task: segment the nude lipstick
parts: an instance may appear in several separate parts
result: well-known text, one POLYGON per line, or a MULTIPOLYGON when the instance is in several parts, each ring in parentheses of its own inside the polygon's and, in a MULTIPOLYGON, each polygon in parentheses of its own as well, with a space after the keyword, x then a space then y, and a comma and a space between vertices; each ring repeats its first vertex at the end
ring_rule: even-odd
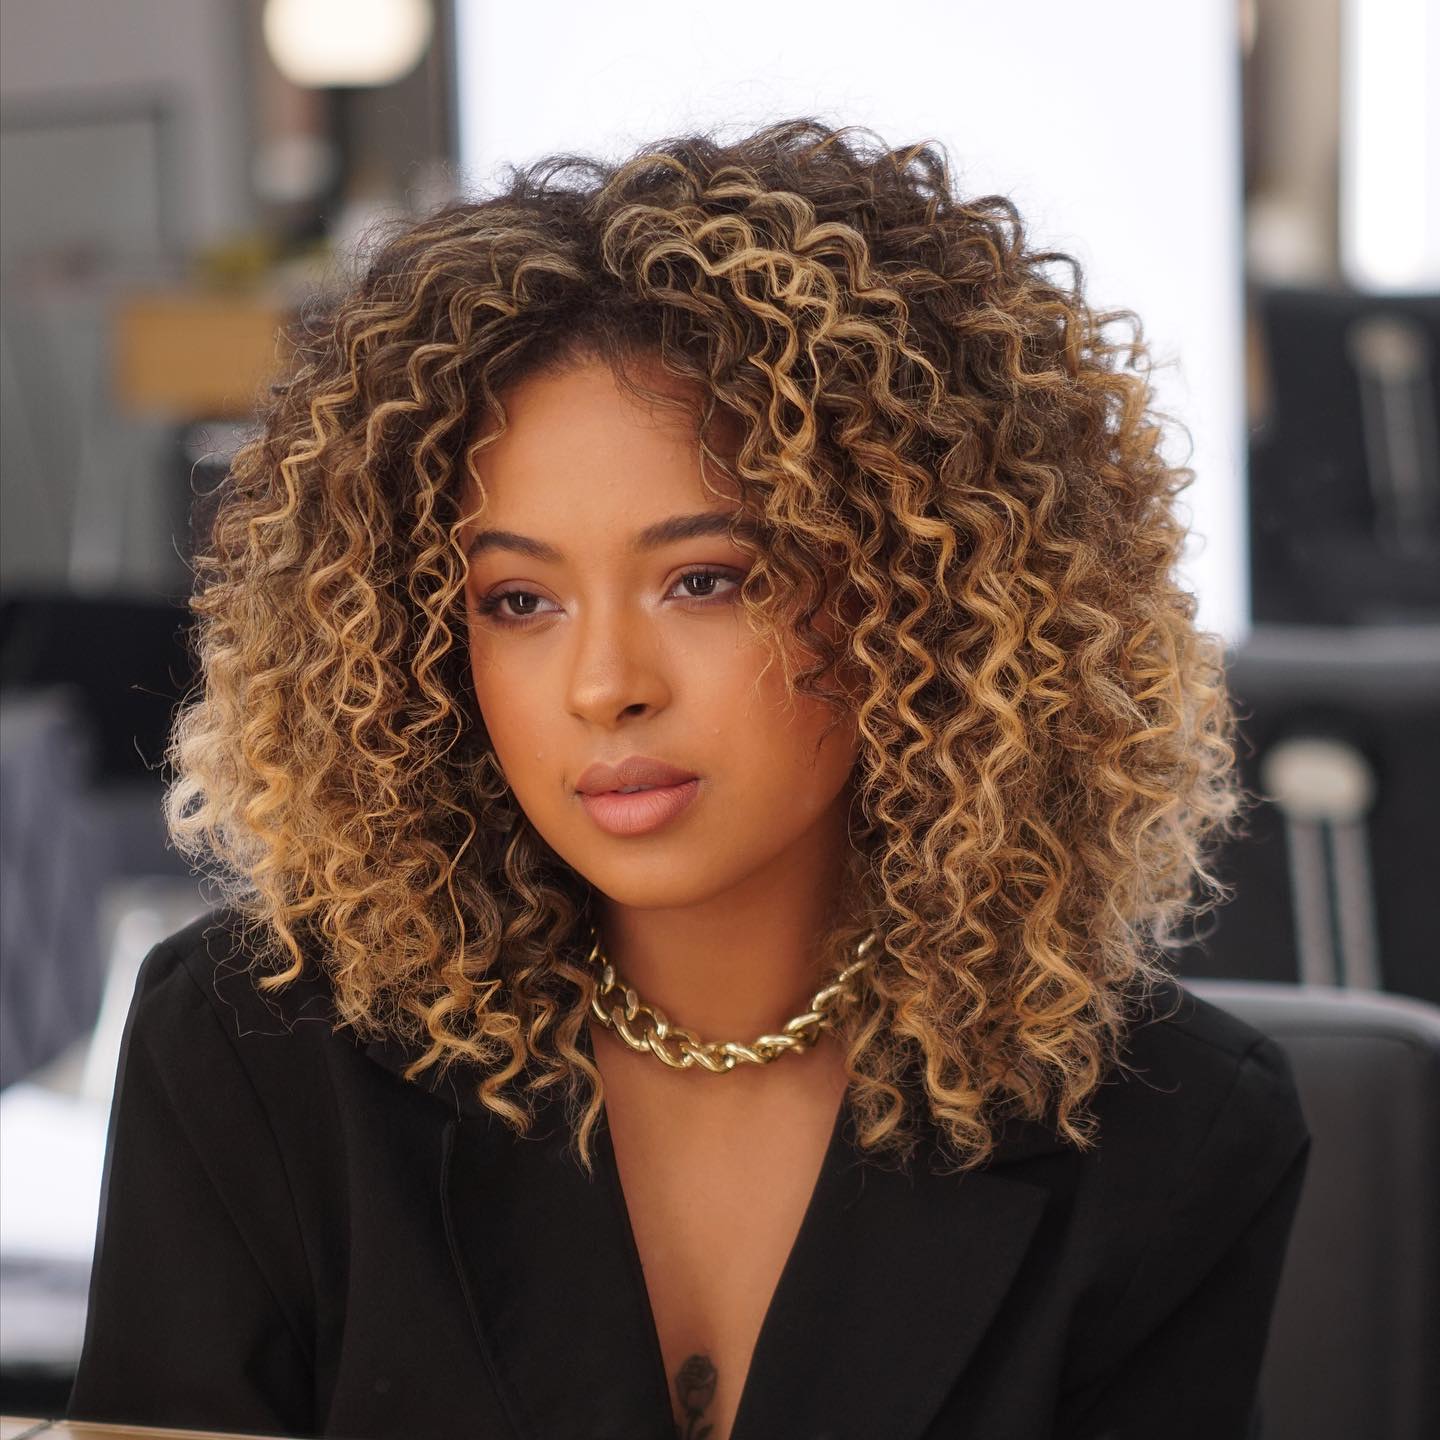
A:
POLYGON ((688 807, 698 793, 699 779, 692 773, 649 756, 631 756, 613 766, 598 762, 586 768, 577 781, 576 790, 587 813, 600 828, 613 835, 625 837, 652 833, 675 818, 688 807))

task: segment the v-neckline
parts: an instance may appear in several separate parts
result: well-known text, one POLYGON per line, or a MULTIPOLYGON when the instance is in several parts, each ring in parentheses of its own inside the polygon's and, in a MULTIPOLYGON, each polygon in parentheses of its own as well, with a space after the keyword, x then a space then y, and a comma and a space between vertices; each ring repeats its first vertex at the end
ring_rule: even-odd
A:
MULTIPOLYGON (((614 1147, 607 1101, 603 1101, 595 1130, 597 1170, 603 1176, 605 1189, 623 1239, 626 1268, 631 1280, 631 1304, 644 1318, 644 1329, 648 1336, 650 1386, 658 1395, 670 1424, 674 1426, 670 1384, 654 1310, 614 1147)), ((841 1093, 831 1123, 828 1139, 801 1216, 763 1314, 750 1355, 728 1440, 745 1440, 747 1402, 752 1392, 751 1384, 773 1317, 791 1282, 790 1277, 801 1242, 817 1222, 818 1205, 826 1182, 840 1163, 849 1111, 849 1085, 841 1093)), ((581 1047, 594 1064, 593 1038, 587 1025, 582 1028, 581 1047)))
MULTIPOLYGON (((850 1095, 846 1092, 806 1209, 761 1323, 731 1429, 731 1440, 766 1440, 775 1434, 877 1435, 919 1440, 976 1353, 1023 1263, 1052 1190, 1013 1163, 1065 1150, 1050 1128, 1031 1122, 1014 1127, 988 1165, 958 1175, 936 1168, 930 1139, 903 1165, 873 1164, 859 1145, 850 1095)), ((569 1108, 556 1093, 542 1099, 529 1134, 520 1138, 465 1086, 446 1098, 455 1108, 444 1129, 438 1189, 445 1237, 483 1363, 517 1440, 675 1440, 676 1426, 658 1333, 615 1163, 607 1113, 597 1123, 589 1173, 575 1162, 569 1108)), ((399 1074, 413 1053, 371 1042, 368 1053, 399 1074)))

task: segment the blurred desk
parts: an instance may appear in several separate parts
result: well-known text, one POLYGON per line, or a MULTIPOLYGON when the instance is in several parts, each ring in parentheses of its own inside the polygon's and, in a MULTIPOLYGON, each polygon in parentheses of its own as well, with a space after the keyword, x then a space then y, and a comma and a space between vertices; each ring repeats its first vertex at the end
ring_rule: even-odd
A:
MULTIPOLYGON (((261 1437, 214 1432, 124 1425, 110 1425, 79 1421, 53 1420, 7 1416, 0 1416, 0 1440, 26 1440, 43 1436, 45 1440, 124 1440, 128 1437, 148 1437, 152 1440, 222 1440, 261 1440, 261 1437)), ((274 1440, 273 1436, 263 1440, 274 1440)))

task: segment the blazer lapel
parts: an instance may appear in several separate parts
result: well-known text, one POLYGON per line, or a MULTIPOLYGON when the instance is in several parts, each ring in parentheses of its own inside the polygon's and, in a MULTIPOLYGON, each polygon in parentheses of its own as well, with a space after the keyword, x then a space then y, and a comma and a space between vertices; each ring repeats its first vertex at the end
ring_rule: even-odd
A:
MULTIPOLYGON (((847 1107, 757 1341, 731 1440, 762 1440, 780 1434, 800 1440, 883 1435, 888 1440, 912 1440, 921 1435, 967 1366, 1019 1269, 1049 1195, 1044 1187, 983 1169, 964 1175, 939 1175, 925 1167, 926 1146, 908 1172, 861 1162, 847 1107)), ((991 1166, 1060 1147, 1041 1127, 1021 1124, 997 1151, 991 1166)))
POLYGON ((617 1170, 597 1153, 595 1178, 590 1180, 568 1154, 558 1104, 544 1107, 530 1136, 517 1137, 495 1116, 478 1114, 462 1100, 462 1115, 449 1126, 442 1192, 447 1236, 481 1349, 513 1418, 516 1434, 528 1440, 675 1440, 664 1367, 638 1256, 618 1190, 617 1170))

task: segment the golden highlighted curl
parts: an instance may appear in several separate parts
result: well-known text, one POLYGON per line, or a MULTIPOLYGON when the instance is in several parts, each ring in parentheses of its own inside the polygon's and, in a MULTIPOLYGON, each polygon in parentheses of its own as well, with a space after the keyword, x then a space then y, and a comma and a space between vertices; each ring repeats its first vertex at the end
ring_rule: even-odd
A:
POLYGON ((463 596, 467 453, 508 383, 586 352, 617 366, 648 354, 705 397, 697 431, 708 461, 733 477, 761 550, 739 598, 764 635, 800 637, 816 662, 790 679, 810 695, 837 659, 860 675, 851 908, 822 940, 833 972, 874 925, 873 986, 841 1022, 860 1142, 875 1155, 911 1153, 922 1110, 963 1169, 987 1160, 998 1121, 1023 1113, 1086 1149, 1097 1125, 1084 1103, 1120 1055, 1125 1030, 1163 978, 1179 922, 1216 904, 1192 900, 1193 883, 1228 894, 1207 868, 1209 842, 1234 831, 1241 806, 1220 640, 1194 628, 1194 600, 1172 576, 1185 533, 1172 504, 1193 474, 1164 463, 1138 321, 1087 307, 1070 257, 1028 249, 1022 221, 1007 198, 958 199, 943 149, 930 142, 888 150, 868 132, 798 118, 726 145, 704 135, 665 141, 613 166, 561 155, 509 174, 503 194, 449 206, 386 237, 353 290, 296 329, 297 356, 229 477, 192 599, 204 686, 176 718, 166 813, 173 841, 240 909, 276 989, 319 964, 346 1026, 423 1050, 406 1075, 467 1061, 481 1101, 523 1133, 535 1091, 565 1081, 580 1161, 589 1169, 601 1079, 582 1047, 590 978, 583 965, 591 889, 532 830, 495 765, 469 679, 463 596), (830 642, 812 623, 837 574, 847 622, 830 642), (739 450, 709 443, 726 422, 739 450))

